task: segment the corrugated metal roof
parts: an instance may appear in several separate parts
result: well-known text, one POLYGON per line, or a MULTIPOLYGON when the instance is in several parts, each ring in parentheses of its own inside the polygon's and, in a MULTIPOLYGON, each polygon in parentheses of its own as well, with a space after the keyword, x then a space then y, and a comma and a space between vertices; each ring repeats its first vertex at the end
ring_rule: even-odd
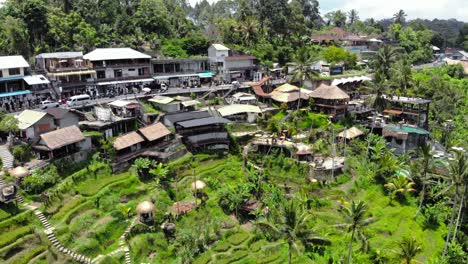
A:
POLYGON ((229 51, 230 49, 225 46, 221 44, 212 44, 212 45, 216 50, 221 51, 229 51))
POLYGON ((154 96, 154 97, 148 100, 148 101, 153 102, 159 104, 168 104, 175 100, 176 99, 170 98, 172 97, 160 96, 154 96))
POLYGON ((42 53, 37 55, 36 58, 40 59, 41 58, 45 59, 54 58, 61 59, 72 58, 76 58, 84 56, 82 52, 56 52, 54 53, 42 53))
POLYGON ((197 105, 201 103, 197 100, 191 100, 187 101, 184 101, 180 103, 185 107, 187 107, 197 105))
POLYGON ((32 76, 26 76, 24 77, 24 81, 29 85, 46 84, 50 84, 50 81, 42 75, 34 75, 32 76))
POLYGON ((31 110, 25 110, 18 115, 16 117, 18 120, 18 125, 19 129, 23 130, 33 125, 40 120, 45 116, 48 115, 46 112, 43 112, 31 110))
POLYGON ((223 124, 230 123, 231 121, 227 119, 218 117, 208 117, 206 118, 196 119, 180 122, 179 122, 176 124, 184 128, 189 128, 203 126, 218 124, 223 124))
POLYGON ((165 120, 170 122, 173 124, 183 121, 194 119, 197 119, 209 117, 212 115, 207 111, 188 111, 190 112, 186 112, 171 114, 165 115, 164 118, 165 120))
POLYGON ((0 56, 0 69, 20 68, 26 68, 30 67, 30 66, 27 61, 22 57, 24 56, 16 55, 14 56, 0 56))
POLYGON ((260 113, 262 112, 260 108, 258 106, 241 104, 232 104, 234 105, 230 105, 219 108, 218 111, 222 117, 238 114, 241 113, 260 113))
POLYGON ((125 100, 118 100, 108 103, 109 106, 112 106, 122 108, 132 104, 138 104, 138 102, 125 100))
POLYGON ((151 56, 129 48, 98 48, 83 56, 83 58, 92 61, 110 60, 129 59, 150 59, 151 56))

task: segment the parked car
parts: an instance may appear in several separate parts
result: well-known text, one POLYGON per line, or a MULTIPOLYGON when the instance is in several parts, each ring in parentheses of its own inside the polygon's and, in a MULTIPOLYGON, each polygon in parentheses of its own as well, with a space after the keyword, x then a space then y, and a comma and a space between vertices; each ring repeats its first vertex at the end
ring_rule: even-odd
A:
POLYGON ((67 106, 69 107, 85 105, 89 103, 91 99, 89 95, 85 94, 81 95, 79 95, 70 97, 67 101, 67 106))
POLYGON ((59 102, 48 100, 46 100, 41 102, 41 108, 44 109, 56 107, 59 107, 60 103, 59 102))

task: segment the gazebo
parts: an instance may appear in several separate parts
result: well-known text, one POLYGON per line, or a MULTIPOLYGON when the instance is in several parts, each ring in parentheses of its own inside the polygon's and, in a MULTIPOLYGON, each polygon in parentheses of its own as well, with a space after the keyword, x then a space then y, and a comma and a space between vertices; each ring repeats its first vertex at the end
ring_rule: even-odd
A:
POLYGON ((340 132, 337 136, 338 138, 347 139, 345 140, 350 140, 360 136, 363 135, 363 132, 357 128, 356 127, 352 127, 348 129, 347 129, 344 131, 340 132))
POLYGON ((25 177, 29 175, 30 175, 30 171, 26 168, 21 166, 18 166, 10 171, 10 175, 11 175, 17 179, 18 180, 20 180, 25 177))
POLYGON ((138 204, 136 209, 138 214, 138 220, 143 223, 147 223, 153 221, 153 213, 156 209, 154 204, 152 202, 148 201, 144 201, 138 204))
POLYGON ((334 85, 330 86, 322 83, 321 85, 309 94, 314 100, 314 107, 316 111, 326 113, 324 114, 333 115, 334 117, 343 116, 346 112, 348 103, 350 99, 349 95, 338 87, 334 85))

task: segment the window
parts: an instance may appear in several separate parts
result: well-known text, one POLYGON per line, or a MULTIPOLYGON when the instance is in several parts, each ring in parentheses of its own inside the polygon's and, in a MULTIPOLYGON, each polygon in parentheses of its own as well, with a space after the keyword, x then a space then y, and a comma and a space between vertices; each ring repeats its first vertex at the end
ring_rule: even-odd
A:
POLYGON ((154 72, 157 73, 162 73, 164 72, 164 68, 163 64, 154 64, 153 69, 154 67, 154 72))
POLYGON ((138 76, 142 76, 145 75, 145 68, 139 68, 138 71, 138 76))
POLYGON ((3 72, 4 71, 0 70, 0 77, 3 77, 3 72))
POLYGON ((122 77, 122 70, 121 69, 117 69, 115 70, 114 71, 114 77, 117 78, 122 77))
POLYGON ((130 69, 127 70, 129 71, 135 71, 135 69, 134 68, 130 68, 130 69))
POLYGON ((97 76, 97 79, 103 79, 107 76, 105 76, 105 71, 98 71, 96 72, 97 76))
POLYGON ((19 75, 20 73, 20 68, 13 68, 9 69, 9 75, 19 75))

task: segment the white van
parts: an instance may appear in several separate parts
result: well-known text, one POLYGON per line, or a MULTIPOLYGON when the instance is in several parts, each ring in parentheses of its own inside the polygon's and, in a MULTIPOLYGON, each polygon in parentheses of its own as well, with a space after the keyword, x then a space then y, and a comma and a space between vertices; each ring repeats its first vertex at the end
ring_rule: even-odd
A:
POLYGON ((75 106, 79 106, 87 104, 90 102, 90 96, 86 94, 82 95, 79 95, 70 97, 67 101, 67 106, 71 107, 75 106))

